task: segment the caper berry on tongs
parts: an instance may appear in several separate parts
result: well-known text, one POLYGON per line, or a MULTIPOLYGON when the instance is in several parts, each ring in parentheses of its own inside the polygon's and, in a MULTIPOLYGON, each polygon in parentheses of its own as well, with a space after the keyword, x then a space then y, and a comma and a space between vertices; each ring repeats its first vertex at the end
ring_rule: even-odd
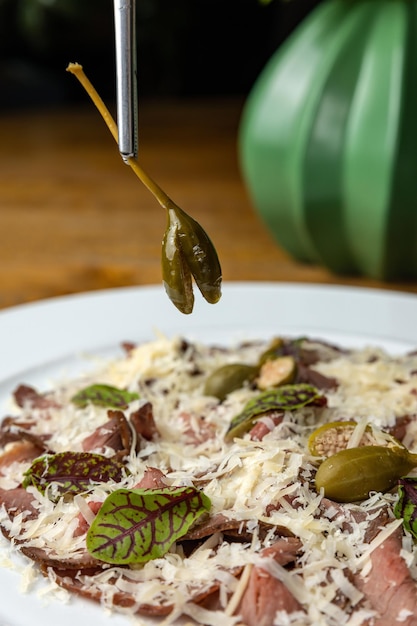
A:
MULTIPOLYGON (((153 195, 161 206, 167 211, 167 224, 162 243, 162 270, 164 287, 168 296, 175 306, 183 313, 188 314, 192 312, 194 304, 194 298, 192 284, 193 277, 204 298, 210 303, 214 304, 220 299, 222 277, 220 264, 215 248, 207 234, 200 224, 176 205, 154 180, 149 177, 140 166, 136 158, 130 157, 124 159, 141 181, 153 195)), ((87 92, 101 114, 116 142, 118 141, 118 132, 117 127, 109 111, 84 72, 82 66, 77 63, 69 63, 67 70, 75 75, 87 92)))
POLYGON ((162 272, 165 289, 170 299, 179 310, 185 314, 192 313, 194 300, 192 285, 192 276, 204 298, 210 303, 215 304, 221 296, 221 268, 216 251, 209 237, 200 224, 173 203, 171 201, 167 209, 167 227, 164 235, 162 247, 162 272))

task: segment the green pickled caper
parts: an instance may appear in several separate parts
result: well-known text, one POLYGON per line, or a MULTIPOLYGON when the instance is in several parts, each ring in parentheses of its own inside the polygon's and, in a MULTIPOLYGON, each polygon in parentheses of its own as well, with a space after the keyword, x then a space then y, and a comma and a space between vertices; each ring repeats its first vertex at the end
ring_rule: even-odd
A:
POLYGON ((171 202, 167 210, 167 225, 162 244, 162 267, 163 281, 167 294, 171 300, 180 311, 187 314, 192 312, 194 301, 192 286, 192 276, 202 294, 209 303, 214 304, 220 299, 222 278, 220 265, 216 251, 209 237, 200 224, 171 202))
POLYGON ((352 502, 365 500, 371 491, 386 492, 393 488, 397 482, 399 478, 409 473, 417 464, 417 455, 411 453, 404 447, 371 446, 367 446, 342 450, 324 460, 317 470, 315 481, 317 491, 323 490, 325 497, 338 502, 352 502))
POLYGON ((184 314, 191 314, 194 304, 194 297, 192 285, 192 275, 183 255, 182 250, 178 247, 176 229, 173 227, 167 227, 163 237, 162 248, 162 274, 164 287, 167 294, 172 303, 184 314))
POLYGON ((236 363, 227 364, 214 371, 207 379, 205 384, 204 391, 205 395, 217 397, 220 400, 224 400, 228 394, 242 387, 244 383, 253 380, 258 371, 257 367, 245 364, 236 363))
MULTIPOLYGON (((207 234, 200 224, 176 205, 175 209, 176 219, 179 220, 180 226, 178 235, 180 247, 184 255, 191 273, 196 283, 204 298, 211 304, 217 303, 221 296, 221 290, 222 274, 217 252, 212 242, 207 234)), ((171 212, 172 208, 168 211, 171 212)))

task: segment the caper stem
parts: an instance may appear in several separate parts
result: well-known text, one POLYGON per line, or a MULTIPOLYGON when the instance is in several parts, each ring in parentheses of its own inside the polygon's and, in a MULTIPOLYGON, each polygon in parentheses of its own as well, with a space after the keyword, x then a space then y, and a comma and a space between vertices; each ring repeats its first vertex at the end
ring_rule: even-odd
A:
MULTIPOLYGON (((86 75, 81 65, 77 63, 70 63, 67 67, 67 71, 73 74, 80 82, 100 113, 112 135, 118 144, 118 131, 117 126, 112 116, 104 102, 86 75)), ((157 200, 162 207, 166 209, 177 207, 176 205, 156 182, 144 171, 135 158, 129 157, 125 161, 130 166, 137 176, 157 200)))

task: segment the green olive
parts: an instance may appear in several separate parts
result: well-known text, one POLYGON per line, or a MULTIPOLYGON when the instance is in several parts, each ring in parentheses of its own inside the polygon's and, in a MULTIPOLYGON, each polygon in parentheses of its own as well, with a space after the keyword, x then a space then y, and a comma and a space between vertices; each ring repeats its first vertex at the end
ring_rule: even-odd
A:
POLYGON ((404 447, 371 446, 367 446, 342 450, 324 460, 317 471, 315 482, 317 491, 323 489, 325 497, 338 502, 353 502, 367 499, 371 491, 384 492, 393 488, 400 477, 405 475, 417 466, 417 455, 411 453, 404 447))
POLYGON ((258 371, 257 367, 245 364, 234 363, 225 365, 214 371, 206 380, 204 391, 205 395, 217 397, 220 400, 224 400, 228 394, 242 387, 245 382, 253 380, 258 371))
MULTIPOLYGON (((308 442, 308 446, 310 453, 314 456, 328 457, 344 449, 348 448, 353 433, 358 426, 358 423, 354 421, 335 421, 323 425, 314 431, 310 436, 308 442)), ((371 424, 367 424, 359 441, 354 447, 370 446, 405 447, 395 437, 371 424)))

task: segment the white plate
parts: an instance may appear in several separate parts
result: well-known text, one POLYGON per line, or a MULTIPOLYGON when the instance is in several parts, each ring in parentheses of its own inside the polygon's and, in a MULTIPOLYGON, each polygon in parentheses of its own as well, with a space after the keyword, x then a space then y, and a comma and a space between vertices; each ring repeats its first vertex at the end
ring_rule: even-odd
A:
MULTIPOLYGON (((5 414, 8 396, 18 383, 33 384, 44 390, 52 380, 91 367, 91 360, 85 355, 109 356, 117 353, 123 340, 138 341, 152 339, 157 330, 169 336, 178 334, 208 342, 228 343, 247 338, 270 337, 278 334, 297 335, 303 334, 326 339, 350 346, 379 345, 395 353, 417 348, 417 296, 395 292, 344 287, 277 283, 242 283, 225 283, 221 301, 215 306, 207 305, 197 293, 194 314, 183 316, 170 303, 161 287, 124 288, 56 298, 0 311, 0 397, 1 415, 5 414)), ((54 623, 64 626, 86 626, 92 622, 96 626, 130 626, 131 618, 106 615, 99 606, 77 599, 66 605, 56 600, 41 599, 35 590, 23 595, 20 590, 20 573, 4 568, 0 570, 1 605, 0 610, 0 626, 42 626, 54 623)), ((137 620, 137 624, 149 624, 148 620, 137 620)))

